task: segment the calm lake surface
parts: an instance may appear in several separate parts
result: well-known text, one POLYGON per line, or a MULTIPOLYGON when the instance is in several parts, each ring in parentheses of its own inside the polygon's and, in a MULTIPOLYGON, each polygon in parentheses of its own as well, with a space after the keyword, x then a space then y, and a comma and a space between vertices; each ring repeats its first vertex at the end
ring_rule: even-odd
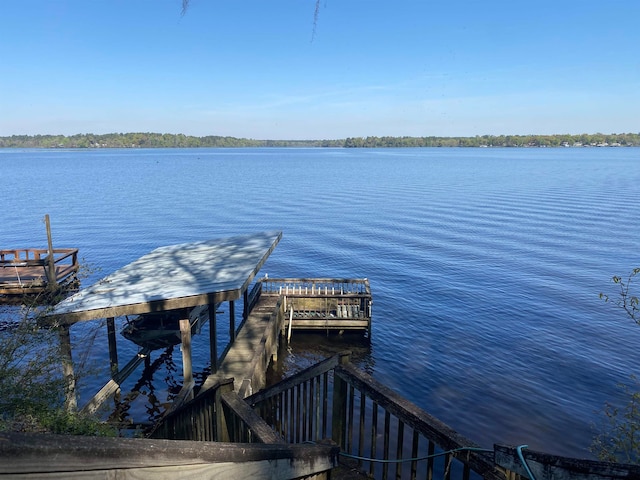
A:
MULTIPOLYGON (((371 347, 320 337, 295 337, 279 369, 286 374, 343 348, 353 348, 355 362, 375 377, 471 439, 489 448, 493 443, 528 444, 530 448, 563 455, 589 456, 588 448, 605 401, 620 402, 622 397, 616 385, 638 372, 640 327, 598 296, 600 292, 616 295, 612 275, 625 275, 640 264, 640 242, 637 231, 640 208, 640 148, 566 149, 306 149, 0 150, 2 207, 0 211, 0 248, 46 247, 44 215, 50 214, 55 247, 79 247, 81 257, 92 269, 82 283, 86 286, 159 246, 278 229, 284 237, 261 271, 271 276, 368 277, 374 298, 373 339, 371 347)), ((133 374, 129 387, 138 382, 142 395, 129 408, 152 416, 164 387, 174 391, 181 383, 180 351, 176 348, 173 357, 156 352, 152 360, 162 364, 152 381, 133 374)), ((100 380, 84 380, 81 402, 86 401, 106 380, 103 360, 100 380)), ((107 358, 106 336, 101 328, 95 340, 95 361, 107 358)), ((201 369, 206 368, 206 337, 203 342, 193 339, 201 369)), ((77 343, 94 335, 89 327, 77 326, 71 330, 77 343)), ((137 350, 123 339, 119 343, 121 362, 137 350)))

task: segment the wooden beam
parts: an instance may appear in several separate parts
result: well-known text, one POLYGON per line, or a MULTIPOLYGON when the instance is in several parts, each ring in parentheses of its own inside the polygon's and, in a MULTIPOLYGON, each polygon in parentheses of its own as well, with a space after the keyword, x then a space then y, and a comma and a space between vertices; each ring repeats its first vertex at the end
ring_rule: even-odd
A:
POLYGON ((63 375, 65 380, 65 409, 70 412, 77 410, 76 384, 73 366, 72 351, 70 336, 70 327, 62 325, 59 329, 59 335, 61 347, 63 375))
POLYGON ((81 410, 82 413, 94 413, 120 386, 125 379, 129 377, 141 362, 148 357, 150 350, 148 349, 143 349, 129 361, 125 367, 114 375, 112 379, 104 385, 92 399, 87 402, 81 410))
POLYGON ((235 305, 234 301, 229 301, 229 318, 230 324, 229 329, 230 343, 234 342, 235 338, 235 305))
POLYGON ((47 277, 47 288, 51 290, 55 290, 57 284, 57 280, 53 248, 51 231, 49 214, 45 214, 45 220, 46 228, 48 244, 48 254, 47 277))
POLYGON ((115 322, 113 317, 109 317, 107 320, 107 331, 109 348, 110 366, 110 370, 112 377, 118 372, 118 358, 115 327, 115 322))
POLYGON ((209 303, 208 308, 209 317, 210 339, 210 351, 211 369, 211 373, 215 373, 218 368, 217 338, 217 324, 216 315, 217 305, 209 303))
POLYGON ((250 478, 267 478, 278 480, 308 477, 326 472, 338 465, 339 450, 336 446, 320 445, 284 445, 162 440, 156 439, 111 438, 8 433, 1 432, 0 437, 0 477, 7 478, 43 479, 52 478, 91 479, 118 478, 125 480, 152 478, 160 480, 174 480, 182 478, 206 478, 214 480, 250 478))
POLYGON ((189 319, 187 318, 179 321, 182 342, 181 347, 183 363, 183 381, 184 385, 192 384, 193 380, 191 345, 191 325, 189 319))
POLYGON ((230 391, 221 394, 222 401, 246 424, 249 429, 257 438, 259 442, 269 444, 283 444, 287 443, 259 416, 235 391, 230 391))
POLYGON ((500 466, 518 474, 525 478, 529 477, 525 467, 522 462, 518 453, 519 449, 529 469, 534 476, 536 480, 591 480, 596 478, 600 480, 618 480, 636 478, 640 478, 640 465, 633 465, 603 462, 592 460, 580 459, 557 456, 529 450, 524 447, 511 447, 500 445, 494 445, 495 463, 500 466))

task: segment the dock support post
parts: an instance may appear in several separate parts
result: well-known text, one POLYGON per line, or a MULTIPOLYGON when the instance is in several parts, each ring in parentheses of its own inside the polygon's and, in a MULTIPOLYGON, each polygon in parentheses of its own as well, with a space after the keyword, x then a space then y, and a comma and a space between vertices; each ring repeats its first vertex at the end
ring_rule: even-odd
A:
POLYGON ((57 285, 57 278, 54 258, 53 247, 49 215, 47 213, 45 216, 45 221, 48 244, 48 253, 47 276, 47 288, 50 290, 55 290, 57 285))
POLYGON ((233 300, 229 300, 229 317, 230 325, 229 329, 230 342, 234 342, 235 340, 235 304, 233 300))
POLYGON ((65 411, 72 412, 77 409, 76 386, 75 377, 73 366, 70 335, 70 327, 67 325, 62 325, 59 329, 59 336, 61 345, 62 361, 63 374, 65 381, 65 411))
POLYGON ((108 317, 107 320, 107 330, 109 350, 110 363, 110 367, 111 377, 113 378, 118 371, 118 357, 116 340, 115 325, 114 317, 108 317))
POLYGON ((243 295, 243 319, 245 319, 248 317, 249 313, 248 311, 249 307, 248 293, 248 289, 245 289, 243 295))
POLYGON ((211 373, 217 372, 218 368, 217 340, 217 333, 216 308, 216 304, 209 303, 208 305, 210 336, 210 351, 211 369, 211 373))
POLYGON ((191 352, 191 325, 188 318, 179 321, 182 341, 181 347, 183 360, 183 388, 193 383, 192 359, 191 352))

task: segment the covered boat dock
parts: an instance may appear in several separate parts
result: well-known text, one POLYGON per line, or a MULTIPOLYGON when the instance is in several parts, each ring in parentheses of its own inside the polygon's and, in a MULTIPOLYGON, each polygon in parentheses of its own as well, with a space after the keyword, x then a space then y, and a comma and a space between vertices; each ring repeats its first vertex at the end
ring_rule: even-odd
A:
MULTIPOLYGON (((84 407, 82 411, 93 412, 118 389, 121 384, 137 367, 149 351, 142 351, 120 369, 115 328, 115 317, 179 310, 183 312, 180 327, 182 341, 184 384, 178 400, 182 401, 192 394, 194 383, 191 368, 191 330, 190 313, 195 307, 208 306, 208 319, 210 323, 210 349, 212 373, 216 371, 218 360, 216 309, 219 304, 229 301, 230 341, 233 342, 235 334, 235 301, 242 298, 247 312, 249 286, 282 237, 282 231, 270 231, 260 233, 161 247, 154 250, 99 281, 58 303, 49 314, 49 319, 62 326, 61 339, 66 348, 68 359, 65 364, 68 391, 67 408, 75 408, 75 388, 71 355, 70 328, 74 323, 107 318, 107 330, 112 377, 84 407)), ((195 315, 195 321, 207 321, 200 315, 195 315)))

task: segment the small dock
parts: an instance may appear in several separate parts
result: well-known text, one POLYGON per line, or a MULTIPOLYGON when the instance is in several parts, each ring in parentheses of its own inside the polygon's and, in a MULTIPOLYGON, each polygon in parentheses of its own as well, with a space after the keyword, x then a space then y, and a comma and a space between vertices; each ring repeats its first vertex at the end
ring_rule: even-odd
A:
POLYGON ((77 273, 79 268, 78 259, 78 249, 73 248, 49 249, 27 248, 23 249, 10 249, 0 250, 0 298, 7 297, 20 297, 26 294, 30 295, 39 294, 49 290, 55 290, 59 288, 68 286, 77 282, 77 273))
POLYGON ((340 333, 347 331, 360 331, 365 333, 367 341, 371 341, 372 296, 368 279, 312 278, 266 278, 261 280, 261 296, 283 296, 287 315, 286 336, 290 338, 292 330, 325 331, 336 331, 340 333))
POLYGON ((54 249, 53 245, 49 214, 44 217, 47 236, 48 249, 36 248, 8 249, 0 250, 0 303, 21 303, 24 299, 25 295, 32 296, 48 292, 56 292, 61 290, 78 286, 77 274, 79 269, 78 256, 78 248, 62 248, 54 249))

